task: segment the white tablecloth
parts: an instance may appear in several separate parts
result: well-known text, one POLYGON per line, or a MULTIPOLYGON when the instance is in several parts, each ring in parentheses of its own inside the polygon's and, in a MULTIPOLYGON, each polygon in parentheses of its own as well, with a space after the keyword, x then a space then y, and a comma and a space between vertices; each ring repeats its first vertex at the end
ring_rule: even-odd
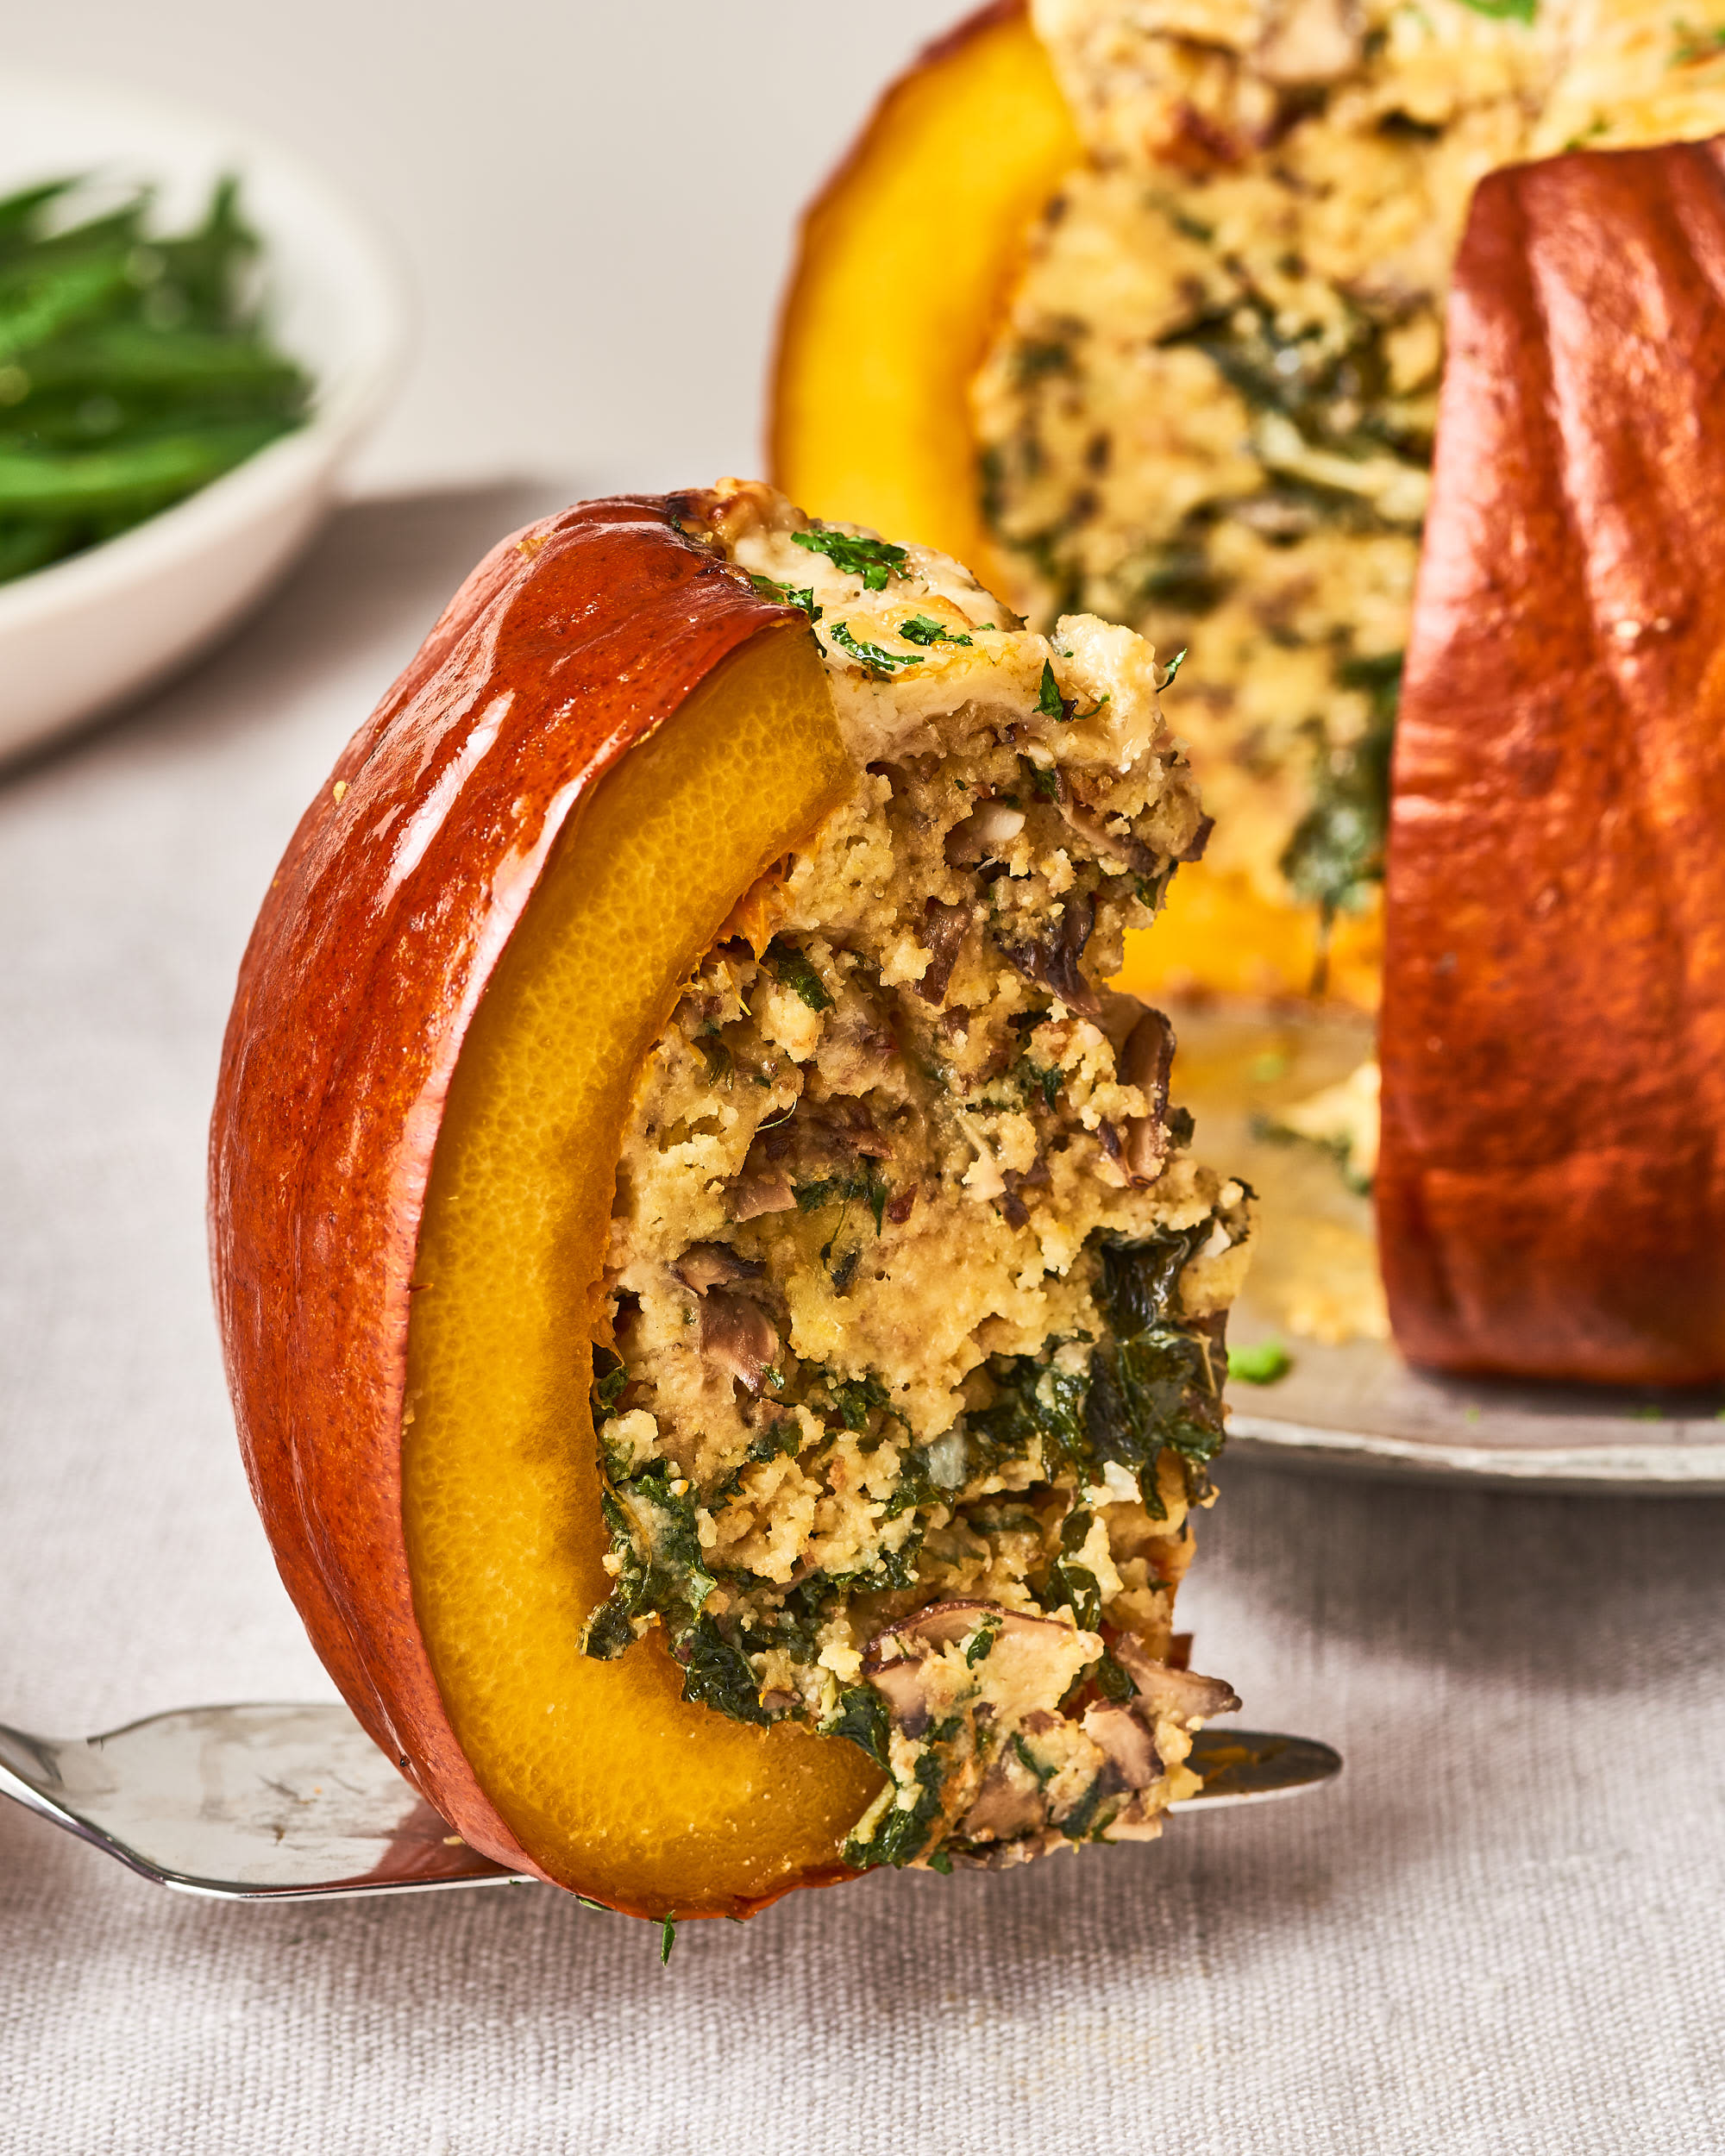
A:
MULTIPOLYGON (((180 1901, 16 1808, 0 1804, 0 2148, 9 2156, 1088 2156, 1696 2153, 1725 2147, 1725 1721, 1719 1664, 1725 1503, 1522 1495, 1301 1479, 1233 1463, 1182 1606, 1203 1667, 1234 1680, 1251 1724, 1322 1735, 1347 1754, 1341 1784, 1299 1802, 1177 1821, 1160 1845, 1063 1856, 1003 1877, 887 1876, 781 1904, 746 1926, 687 1925, 664 1971, 649 1928, 532 1890, 268 1909, 180 1901)), ((153 705, 0 785, 0 1720, 53 1734, 90 1733, 176 1704, 328 1695, 252 1516, 231 1434, 209 1307, 202 1225, 204 1131, 234 970, 256 903, 298 811, 473 558, 545 498, 497 491, 346 511, 289 589, 227 649, 153 705)))

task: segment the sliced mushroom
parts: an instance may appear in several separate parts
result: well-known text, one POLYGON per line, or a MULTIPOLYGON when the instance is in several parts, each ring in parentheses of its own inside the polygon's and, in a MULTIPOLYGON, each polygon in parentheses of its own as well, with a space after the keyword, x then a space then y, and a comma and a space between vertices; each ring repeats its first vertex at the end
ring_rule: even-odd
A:
POLYGON ((1082 1721, 1085 1734, 1097 1745, 1119 1777, 1120 1787, 1135 1791, 1145 1789, 1164 1772, 1150 1730, 1128 1703, 1104 1702, 1091 1706, 1082 1721))
POLYGON ((706 1243, 690 1246, 671 1269, 684 1285, 698 1295, 704 1296, 711 1288, 762 1278, 766 1270, 763 1262, 745 1260, 722 1244, 706 1243))
POLYGON ((1171 1022, 1160 1012, 1148 1006, 1121 1048, 1117 1069, 1121 1082, 1142 1090, 1152 1103, 1148 1114, 1128 1120, 1125 1134, 1125 1163, 1135 1181, 1149 1182, 1160 1175, 1170 1144, 1167 1117, 1169 1087, 1176 1042, 1171 1022))
POLYGON ((1010 963, 1026 978, 1041 982, 1070 1009, 1089 1018, 1099 1015, 1102 1007, 1098 993, 1084 977, 1079 965, 1095 925, 1095 902, 1088 894, 1072 894, 1064 900, 1060 921, 1049 938, 1016 945, 1002 943, 1001 950, 1010 963))
POLYGON ((1352 0, 1288 0, 1274 16, 1252 55, 1252 66, 1259 77, 1282 88, 1308 88, 1336 82, 1356 68, 1362 51, 1363 25, 1360 11, 1352 0))
POLYGON ((1101 816, 1075 797, 1063 773, 1059 778, 1055 803, 1057 812, 1075 834, 1082 838, 1095 855, 1117 860, 1138 875, 1151 876, 1158 873, 1162 866, 1160 856, 1129 832, 1119 836, 1107 830, 1101 816))
POLYGON ((913 1656, 908 1659, 888 1662, 868 1671, 869 1680, 886 1701, 890 1715, 907 1736, 913 1739, 923 1733, 932 1719, 932 1705, 927 1695, 924 1659, 913 1656))
POLYGON ((1193 836, 1184 849, 1174 856, 1176 861, 1188 864, 1198 862, 1203 856, 1214 827, 1214 818, 1207 814, 1201 817, 1193 836))
POLYGON ((739 1224, 761 1216, 794 1210, 797 1202, 788 1175, 783 1169, 771 1169, 762 1173, 741 1176, 732 1187, 730 1195, 730 1218, 739 1224))
POLYGON ((962 905, 949 904, 930 897, 925 905, 922 944, 930 951, 931 962, 918 986, 918 993, 925 1001, 938 1004, 943 1000, 971 919, 970 909, 962 905))
POLYGON ((1039 1781, 1009 1747, 999 1753, 984 1779, 981 1790, 955 1830, 964 1839, 988 1841, 1012 1839, 1046 1826, 1046 1807, 1039 1781))
POLYGON ((713 1288, 701 1300, 700 1351, 706 1357, 752 1394, 759 1395, 764 1386, 766 1371, 773 1364, 779 1345, 776 1330, 759 1304, 744 1296, 713 1288))
POLYGON ((973 867, 1000 851, 1021 832, 1026 821, 1025 812, 1004 801, 993 799, 983 802, 969 815, 949 831, 944 845, 944 857, 950 867, 973 867))
POLYGON ((1226 1681, 1203 1676, 1152 1659, 1132 1636, 1122 1633, 1113 1642, 1110 1651, 1137 1685, 1141 1705, 1152 1714, 1167 1714, 1185 1725, 1239 1708, 1240 1702, 1226 1681))

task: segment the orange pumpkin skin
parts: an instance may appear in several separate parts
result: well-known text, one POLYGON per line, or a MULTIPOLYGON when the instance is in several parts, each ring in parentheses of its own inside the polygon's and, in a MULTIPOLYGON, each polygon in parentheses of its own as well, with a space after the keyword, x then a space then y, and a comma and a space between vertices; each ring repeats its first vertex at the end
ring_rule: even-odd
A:
POLYGON ((210 1217, 217 1313, 248 1473, 287 1588, 321 1657, 363 1726, 469 1844, 510 1867, 545 1877, 483 1794, 452 1732, 415 1615, 402 1519, 402 1416, 414 1254, 441 1113, 467 1027, 488 979, 574 807, 629 749, 646 741, 718 663, 759 634, 803 619, 794 609, 763 600, 673 527, 666 501, 624 497, 580 505, 501 542, 468 578, 411 665, 348 748, 290 844, 247 950, 226 1040, 211 1136, 210 1217))
POLYGON ((1412 1362, 1434 1368, 1622 1383, 1687 1383, 1725 1376, 1725 141, 1565 157, 1493 174, 1481 185, 1456 268, 1434 479, 1399 724, 1388 860, 1383 1153, 1377 1189, 1384 1275, 1397 1343, 1412 1362))

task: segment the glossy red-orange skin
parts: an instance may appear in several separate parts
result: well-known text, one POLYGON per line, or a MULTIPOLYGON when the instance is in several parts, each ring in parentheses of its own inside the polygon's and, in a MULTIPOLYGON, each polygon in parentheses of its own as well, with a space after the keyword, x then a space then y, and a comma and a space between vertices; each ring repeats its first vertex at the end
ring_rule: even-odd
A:
POLYGON ((1684 1383, 1725 1376, 1725 161, 1717 143, 1570 156, 1495 174, 1480 186, 1456 268, 1434 479, 1399 724, 1388 863, 1383 1156, 1377 1187, 1384 1275, 1397 1344, 1414 1363, 1437 1368, 1628 1383, 1684 1383))
POLYGON ((470 1844, 515 1869, 537 1870, 482 1793, 451 1731, 415 1617, 401 1516, 401 1423, 412 1268, 442 1109, 466 1031, 489 975, 579 799, 633 746, 647 739, 716 665, 758 633, 801 617, 756 594, 672 525, 663 500, 633 497, 582 504, 502 542, 467 579, 414 660, 348 748, 294 835, 249 941, 226 1039, 211 1137, 210 1214, 216 1294, 227 1368, 248 1476, 285 1582, 321 1657, 362 1724, 470 1844))

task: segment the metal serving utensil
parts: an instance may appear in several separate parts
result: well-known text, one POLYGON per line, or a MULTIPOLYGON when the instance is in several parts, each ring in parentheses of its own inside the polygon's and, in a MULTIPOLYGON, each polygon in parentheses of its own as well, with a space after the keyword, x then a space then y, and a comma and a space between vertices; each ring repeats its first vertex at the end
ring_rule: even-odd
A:
MULTIPOLYGON (((281 1902, 477 1886, 537 1884, 471 1850, 400 1776, 342 1704, 253 1704, 171 1711, 87 1739, 48 1740, 0 1725, 0 1792, 166 1887, 216 1900, 281 1902)), ((1251 1732, 1203 1729, 1195 1738, 1190 1764, 1206 1777, 1201 1793, 1175 1809, 1212 1808, 1293 1795, 1333 1777, 1343 1764, 1339 1753, 1318 1741, 1251 1732)))

